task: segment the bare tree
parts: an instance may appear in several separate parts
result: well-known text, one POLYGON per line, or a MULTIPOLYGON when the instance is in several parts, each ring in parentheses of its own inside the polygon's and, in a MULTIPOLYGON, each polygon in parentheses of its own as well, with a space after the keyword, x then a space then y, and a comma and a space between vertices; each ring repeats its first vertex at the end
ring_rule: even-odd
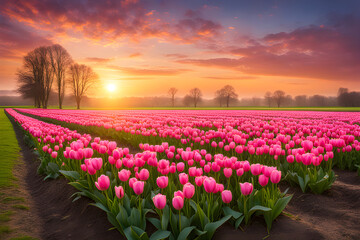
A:
POLYGON ((94 85, 97 81, 98 79, 98 75, 93 71, 91 67, 81 64, 81 65, 76 63, 71 65, 70 70, 70 77, 69 81, 70 81, 72 87, 73 93, 75 97, 77 105, 77 109, 80 109, 80 104, 82 97, 86 94, 90 87, 94 85))
POLYGON ((284 101, 285 97, 285 92, 281 90, 278 90, 274 92, 274 99, 276 102, 278 107, 278 109, 283 101, 284 101))
POLYGON ((22 95, 24 97, 30 97, 34 98, 34 106, 39 107, 47 108, 48 101, 52 86, 53 81, 54 73, 49 60, 49 47, 38 47, 26 55, 23 60, 23 64, 22 68, 17 73, 19 86, 18 90, 22 95))
POLYGON ((202 94, 200 89, 198 88, 194 88, 190 90, 189 95, 192 98, 195 109, 196 108, 198 103, 201 101, 202 94))
POLYGON ((168 92, 171 97, 172 108, 173 107, 175 106, 175 96, 178 91, 179 90, 173 87, 171 88, 170 88, 168 92))
POLYGON ((264 98, 267 103, 270 109, 271 106, 271 103, 273 99, 272 93, 269 91, 268 90, 265 94, 264 98))
POLYGON ((67 52, 65 48, 58 44, 55 44, 49 47, 50 51, 49 50, 50 58, 50 62, 53 69, 56 80, 56 84, 58 92, 58 99, 59 109, 62 109, 62 105, 65 94, 65 86, 66 80, 65 82, 66 72, 67 70, 72 63, 72 59, 68 52, 67 52))
POLYGON ((227 85, 222 88, 222 89, 224 93, 224 95, 226 102, 226 106, 229 107, 229 105, 230 101, 235 100, 236 100, 238 96, 235 91, 234 87, 230 85, 227 85))
POLYGON ((216 91, 215 94, 215 100, 217 100, 221 108, 222 106, 225 101, 225 94, 223 89, 220 89, 216 91))

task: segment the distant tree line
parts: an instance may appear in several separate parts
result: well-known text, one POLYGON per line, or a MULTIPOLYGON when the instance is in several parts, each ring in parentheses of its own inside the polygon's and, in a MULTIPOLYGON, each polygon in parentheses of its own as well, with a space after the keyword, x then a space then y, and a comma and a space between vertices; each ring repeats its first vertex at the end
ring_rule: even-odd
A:
MULTIPOLYGON (((339 88, 338 95, 337 97, 331 96, 325 96, 316 94, 311 96, 303 95, 292 96, 287 94, 281 90, 277 90, 273 92, 267 91, 263 98, 256 97, 239 99, 234 87, 230 85, 227 85, 216 91, 213 99, 203 100, 201 90, 198 88, 193 88, 182 98, 178 104, 183 106, 190 107, 190 106, 197 107, 201 102, 203 106, 210 106, 229 107, 230 105, 235 106, 254 106, 281 107, 330 107, 334 106, 353 107, 360 107, 360 92, 350 91, 346 88, 339 88)), ((175 106, 176 97, 175 96, 178 91, 179 90, 173 87, 169 91, 171 99, 171 106, 175 106)))
POLYGON ((89 66, 76 64, 72 59, 69 53, 60 44, 56 44, 49 46, 41 46, 31 51, 24 56, 22 68, 18 70, 17 75, 18 87, 17 92, 21 94, 23 98, 28 98, 33 99, 35 108, 47 108, 50 94, 55 86, 58 98, 58 105, 61 110, 63 104, 67 83, 69 84, 73 92, 76 101, 77 107, 79 110, 81 100, 91 86, 97 81, 98 77, 89 66))

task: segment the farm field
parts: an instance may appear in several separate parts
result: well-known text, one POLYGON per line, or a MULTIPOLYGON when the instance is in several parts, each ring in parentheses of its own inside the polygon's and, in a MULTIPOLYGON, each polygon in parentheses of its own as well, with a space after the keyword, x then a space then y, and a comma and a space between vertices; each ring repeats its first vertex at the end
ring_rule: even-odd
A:
MULTIPOLYGON (((233 239, 241 237, 256 239, 289 239, 320 239, 343 238, 356 239, 360 232, 355 226, 359 219, 360 178, 357 173, 360 163, 360 116, 357 112, 271 111, 237 111, 215 110, 208 111, 158 110, 71 110, 14 109, 7 108, 6 113, 14 122, 14 128, 26 153, 24 158, 38 158, 37 162, 26 160, 31 176, 27 179, 42 191, 32 195, 37 206, 37 214, 46 219, 58 214, 59 222, 53 221, 50 229, 59 224, 67 226, 58 236, 72 235, 92 239, 104 234, 104 239, 124 238, 131 239, 212 239, 233 239), (89 226, 96 226, 92 232, 76 233, 76 226, 87 220, 89 226), (40 210, 44 203, 43 197, 51 199, 53 212, 40 210), (96 220, 97 216, 107 220, 99 224, 96 220)), ((43 238, 50 239, 52 235, 42 234, 43 238)))

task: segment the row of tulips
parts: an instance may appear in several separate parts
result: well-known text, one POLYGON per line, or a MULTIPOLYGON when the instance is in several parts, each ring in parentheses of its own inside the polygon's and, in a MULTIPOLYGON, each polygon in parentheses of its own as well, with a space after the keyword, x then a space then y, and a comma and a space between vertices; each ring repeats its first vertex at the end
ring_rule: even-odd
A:
POLYGON ((148 239, 146 228, 148 221, 158 230, 150 236, 150 239, 168 238, 173 239, 211 239, 216 229, 228 221, 237 228, 241 227, 249 223, 253 215, 263 215, 269 231, 273 222, 287 205, 291 198, 280 191, 278 187, 282 174, 277 168, 258 163, 252 164, 248 161, 240 160, 236 157, 227 157, 222 154, 208 155, 205 150, 183 149, 164 143, 157 146, 142 144, 143 151, 132 155, 127 148, 119 148, 115 142, 93 138, 87 134, 81 134, 63 127, 47 123, 22 115, 11 109, 5 110, 23 127, 43 160, 45 169, 55 172, 57 166, 59 172, 70 180, 70 184, 79 190, 78 197, 83 196, 89 197, 95 201, 94 205, 107 212, 109 221, 123 234, 129 239, 148 239), (181 157, 168 157, 170 152, 181 157))
MULTIPOLYGON (((207 114, 196 113, 197 118, 191 117, 185 111, 173 111, 175 117, 169 118, 166 111, 158 111, 150 116, 145 110, 142 117, 137 111, 129 111, 135 115, 130 117, 128 112, 110 111, 87 111, 27 109, 21 111, 43 117, 55 119, 61 123, 70 122, 74 123, 70 127, 86 132, 90 130, 98 136, 110 136, 115 139, 125 140, 135 146, 142 142, 152 142, 159 152, 165 151, 161 142, 166 141, 178 149, 189 147, 194 149, 198 148, 207 152, 207 157, 222 154, 229 157, 236 156, 241 160, 246 159, 252 163, 259 163, 278 167, 289 182, 299 185, 304 192, 310 190, 315 193, 321 193, 330 188, 335 179, 332 168, 335 164, 341 168, 356 169, 360 163, 359 126, 355 124, 359 119, 357 113, 347 113, 330 118, 328 113, 318 113, 306 112, 310 120, 305 120, 292 113, 288 112, 291 117, 285 118, 276 112, 280 117, 274 117, 271 121, 267 120, 273 115, 262 112, 256 112, 260 120, 254 120, 254 111, 250 113, 245 111, 245 116, 237 118, 226 116, 230 112, 218 111, 203 111, 207 114), (222 116, 214 115, 220 112, 227 113, 222 116), (208 117, 214 117, 214 120, 210 121, 208 117), (152 134, 146 134, 152 130, 152 134), (229 119, 230 123, 224 122, 229 119), (217 130, 212 129, 217 126, 217 130)), ((178 159, 183 156, 173 151, 167 151, 167 157, 178 159)), ((140 145, 140 149, 149 150, 149 144, 140 145)), ((231 115, 236 115, 237 111, 230 111, 231 115)))

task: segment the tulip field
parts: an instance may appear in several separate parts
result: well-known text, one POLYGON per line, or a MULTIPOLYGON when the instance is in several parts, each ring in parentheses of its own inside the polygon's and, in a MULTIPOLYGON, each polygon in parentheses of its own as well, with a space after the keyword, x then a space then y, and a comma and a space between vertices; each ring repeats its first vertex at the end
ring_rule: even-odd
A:
POLYGON ((44 179, 55 179, 63 175, 78 192, 73 196, 74 200, 84 197, 90 198, 95 206, 104 211, 113 227, 128 239, 211 239, 219 228, 226 223, 241 231, 252 222, 255 217, 263 219, 265 227, 270 234, 274 222, 292 199, 292 195, 278 187, 282 182, 300 189, 303 193, 322 194, 331 188, 336 179, 333 167, 360 172, 360 114, 355 112, 238 111, 214 110, 75 110, 13 109, 9 108, 5 110, 24 130, 27 143, 38 152, 40 160, 38 173, 44 175, 44 179), (148 232, 149 226, 156 230, 148 232))

